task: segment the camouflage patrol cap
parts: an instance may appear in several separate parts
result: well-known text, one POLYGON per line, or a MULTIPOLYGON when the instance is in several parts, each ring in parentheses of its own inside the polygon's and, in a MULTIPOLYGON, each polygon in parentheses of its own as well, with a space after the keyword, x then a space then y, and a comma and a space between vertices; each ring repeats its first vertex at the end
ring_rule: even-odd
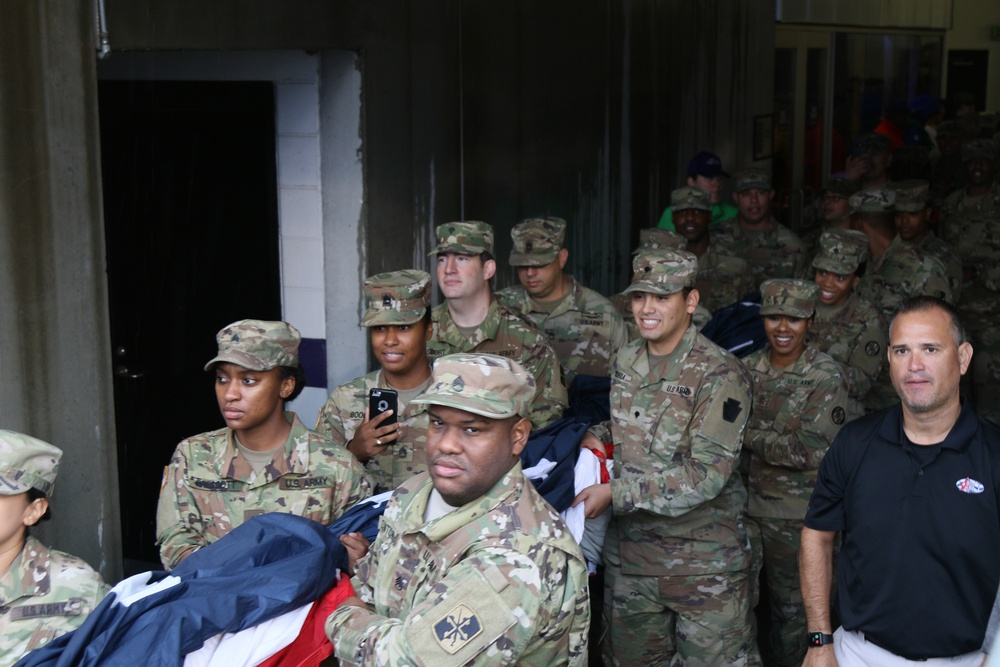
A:
POLYGON ((293 326, 282 321, 242 320, 231 324, 219 331, 216 337, 219 347, 217 356, 207 363, 204 368, 207 372, 217 363, 228 362, 254 371, 264 371, 281 366, 298 367, 298 349, 301 338, 299 331, 293 326))
POLYGON ((886 188, 872 188, 862 190, 851 196, 849 202, 853 213, 875 213, 890 212, 894 211, 894 206, 896 197, 894 192, 886 188))
POLYGON ((845 229, 828 229, 823 231, 819 239, 819 251, 811 264, 814 268, 835 273, 841 275, 849 275, 854 273, 862 263, 867 261, 869 252, 869 240, 866 234, 860 231, 845 229))
POLYGON ((509 264, 516 267, 523 266, 535 267, 547 265, 556 259, 560 250, 564 247, 566 228, 566 221, 558 217, 528 218, 515 225, 511 232, 513 247, 509 259, 509 264))
POLYGON ((671 194, 671 207, 673 211, 678 211, 694 209, 711 212, 711 197, 707 192, 696 186, 686 186, 674 190, 671 194))
POLYGON ((52 493, 63 451, 58 448, 37 438, 7 430, 0 430, 0 495, 10 496, 27 492, 31 487, 48 495, 52 493))
POLYGON ((822 190, 825 193, 833 194, 844 198, 848 198, 859 191, 861 187, 857 182, 850 179, 839 177, 833 177, 822 190))
POLYGON ((864 146, 869 153, 875 153, 888 154, 891 149, 891 142, 888 136, 882 134, 873 132, 864 135, 858 140, 858 144, 864 146))
POLYGON ((814 313, 819 290, 818 285, 811 281, 792 279, 770 279, 763 282, 760 288, 762 300, 760 315, 785 315, 790 317, 807 318, 812 317, 814 313))
POLYGON ((962 135, 962 129, 960 124, 953 120, 940 122, 936 129, 936 135, 938 138, 953 137, 958 137, 962 135))
POLYGON ((431 385, 410 403, 437 405, 451 407, 493 419, 503 419, 517 415, 526 417, 529 413, 536 389, 535 380, 529 371, 516 361, 495 355, 479 353, 460 353, 441 357, 433 364, 431 385))
POLYGON ((733 191, 738 193, 755 188, 763 190, 770 190, 772 187, 772 177, 770 172, 764 169, 753 167, 738 171, 733 177, 733 191))
POLYGON ((420 321, 425 315, 431 299, 430 280, 429 274, 421 270, 412 269, 377 274, 368 278, 363 285, 368 305, 367 309, 359 324, 364 327, 392 325, 409 325, 420 321))
POLYGON ((623 293, 642 292, 664 295, 669 295, 680 291, 685 288, 694 286, 698 268, 698 261, 696 255, 683 250, 662 248, 641 251, 633 259, 633 275, 631 283, 623 293))
POLYGON ((491 224, 480 221, 459 221, 442 224, 435 229, 438 246, 429 254, 452 253, 466 255, 478 255, 484 252, 494 255, 494 230, 491 224))
POLYGON ((631 254, 635 255, 645 250, 654 250, 664 248, 683 250, 687 246, 687 240, 676 231, 657 228, 645 228, 640 231, 640 246, 631 254))
POLYGON ((917 179, 892 182, 890 188, 894 191, 896 198, 894 207, 896 211, 909 212, 913 213, 921 211, 928 207, 930 197, 928 181, 917 179))
POLYGON ((997 155, 996 145, 992 139, 974 139, 963 143, 961 149, 961 156, 963 161, 968 161, 976 159, 980 159, 995 163, 997 155))

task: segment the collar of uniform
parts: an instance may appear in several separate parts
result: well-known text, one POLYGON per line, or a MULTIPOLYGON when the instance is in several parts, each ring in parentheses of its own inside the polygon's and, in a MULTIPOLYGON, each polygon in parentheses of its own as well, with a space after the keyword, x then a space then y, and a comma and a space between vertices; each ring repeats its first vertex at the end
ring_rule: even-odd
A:
POLYGON ((48 559, 43 557, 48 554, 48 548, 34 537, 29 535, 19 554, 15 558, 6 572, 0 579, 0 606, 5 606, 20 598, 41 594, 34 583, 38 581, 47 580, 52 583, 48 575, 48 559), (41 562, 36 562, 26 556, 33 550, 43 558, 41 562))
POLYGON ((572 276, 567 276, 570 282, 567 292, 557 305, 551 312, 535 311, 532 306, 536 302, 525 292, 525 311, 521 314, 525 316, 529 313, 534 312, 545 315, 545 319, 556 317, 572 311, 579 312, 584 310, 582 287, 572 276))
POLYGON ((446 302, 439 305, 438 317, 434 320, 435 326, 433 337, 461 350, 468 351, 477 346, 485 340, 493 340, 499 328, 501 318, 500 305, 492 296, 485 320, 477 327, 481 335, 472 341, 462 334, 452 318, 446 302))
POLYGON ((848 309, 857 307, 860 302, 860 298, 855 288, 846 301, 839 306, 828 306, 817 299, 816 306, 816 313, 815 318, 818 320, 831 320, 848 309))
POLYGON ((684 372, 684 366, 682 362, 691 352, 698 334, 697 329, 692 322, 675 348, 665 359, 665 363, 659 366, 667 370, 662 376, 658 374, 654 375, 650 363, 648 345, 642 345, 632 364, 632 368, 640 377, 644 378, 643 386, 648 386, 663 381, 675 381, 684 372))
MULTIPOLYGON (((309 450, 308 445, 309 431, 294 412, 287 411, 283 414, 292 426, 285 442, 282 456, 275 456, 274 460, 278 473, 278 477, 287 473, 304 474, 309 471, 309 450), (304 450, 300 450, 295 444, 300 441, 306 443, 304 450)), ((226 428, 226 445, 222 455, 218 461, 217 474, 222 478, 228 478, 247 481, 252 473, 249 463, 240 455, 235 445, 235 435, 232 429, 226 428), (245 468, 245 475, 240 475, 233 467, 245 468)), ((259 477, 267 477, 265 469, 259 477)))
MULTIPOLYGON (((965 451, 979 430, 979 424, 976 414, 966 399, 962 397, 961 402, 962 407, 958 418, 944 441, 940 443, 942 448, 965 451)), ((902 446, 907 440, 903 427, 903 413, 900 403, 888 409, 879 430, 879 434, 883 439, 898 445, 902 446)))
POLYGON ((417 526, 416 531, 423 533, 431 541, 438 542, 493 510, 507 498, 519 492, 525 480, 519 460, 490 490, 478 499, 460 508, 426 524, 423 523, 423 515, 434 483, 428 474, 426 482, 414 490, 412 499, 408 504, 406 512, 409 526, 417 526))
POLYGON ((791 366, 783 368, 774 367, 771 363, 769 355, 770 346, 766 346, 761 352, 760 363, 758 369, 765 372, 772 377, 777 377, 788 374, 800 376, 806 375, 816 356, 819 351, 817 347, 807 346, 803 353, 791 366))
POLYGON ((764 229, 758 230, 746 230, 739 222, 739 217, 733 218, 733 235, 738 238, 751 235, 769 237, 775 234, 777 228, 777 220, 770 214, 767 220, 768 224, 764 229))

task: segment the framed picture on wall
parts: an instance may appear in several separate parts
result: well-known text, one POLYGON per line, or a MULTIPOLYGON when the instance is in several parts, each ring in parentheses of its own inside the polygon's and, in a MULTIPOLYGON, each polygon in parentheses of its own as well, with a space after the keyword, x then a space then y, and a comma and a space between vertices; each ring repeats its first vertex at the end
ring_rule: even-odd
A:
POLYGON ((767 159, 772 157, 773 153, 774 118, 773 114, 754 116, 753 149, 753 157, 754 161, 767 159))

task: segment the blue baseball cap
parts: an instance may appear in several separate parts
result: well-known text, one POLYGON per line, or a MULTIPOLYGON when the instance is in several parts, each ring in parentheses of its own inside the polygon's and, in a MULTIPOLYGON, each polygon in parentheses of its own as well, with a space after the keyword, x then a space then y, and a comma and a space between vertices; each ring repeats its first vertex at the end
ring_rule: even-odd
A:
POLYGON ((703 151, 693 157, 690 161, 688 167, 688 176, 694 178, 700 175, 709 178, 720 176, 724 176, 728 178, 729 174, 723 171, 721 160, 717 155, 703 151))

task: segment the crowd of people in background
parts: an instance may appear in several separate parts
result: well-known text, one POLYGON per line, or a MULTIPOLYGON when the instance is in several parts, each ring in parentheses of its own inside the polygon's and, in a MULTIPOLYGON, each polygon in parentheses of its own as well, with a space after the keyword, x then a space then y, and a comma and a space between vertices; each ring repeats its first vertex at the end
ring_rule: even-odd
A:
MULTIPOLYGON (((605 665, 808 665, 983 664, 1000 612, 995 610, 1000 573, 1000 349, 1000 189, 995 172, 999 155, 987 117, 965 112, 941 122, 941 103, 924 95, 905 109, 893 107, 847 151, 842 172, 831 177, 800 220, 778 219, 771 172, 754 166, 728 174, 717 154, 698 152, 657 226, 642 231, 628 286, 605 297, 568 272, 567 220, 551 216, 525 219, 513 227, 510 264, 520 285, 493 292, 498 265, 493 226, 469 219, 438 225, 432 267, 404 267, 366 279, 362 320, 378 369, 333 389, 312 430, 285 406, 305 386, 294 325, 242 319, 217 333, 218 355, 206 363, 226 427, 180 442, 165 471, 155 526, 163 567, 172 571, 261 515, 282 512, 330 525, 374 494, 391 494, 374 541, 354 530, 336 536, 349 556, 350 589, 322 622, 330 651, 343 665, 462 664, 583 665, 599 656, 605 665), (570 443, 565 453, 529 472, 526 458, 543 438, 570 443), (565 469, 572 470, 562 502, 535 485, 565 469), (922 146, 924 157, 899 159, 901 147, 922 146), (431 308, 432 279, 430 269, 445 300, 431 308)), ((4 504, 0 581, 0 663, 8 664, 81 625, 108 591, 86 563, 40 545, 28 529, 45 517, 62 452, 30 436, 0 430, 0 499, 4 504)))

